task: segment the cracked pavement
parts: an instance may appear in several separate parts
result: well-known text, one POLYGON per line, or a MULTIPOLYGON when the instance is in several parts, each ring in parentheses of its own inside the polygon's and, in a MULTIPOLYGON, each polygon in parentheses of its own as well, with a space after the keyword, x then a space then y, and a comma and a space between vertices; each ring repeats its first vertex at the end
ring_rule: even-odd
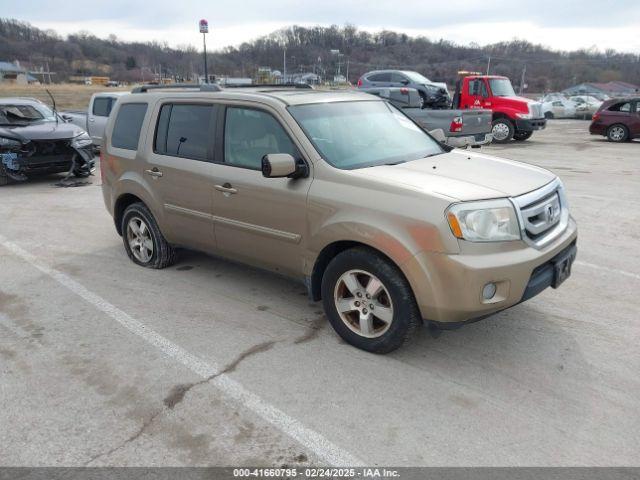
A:
POLYGON ((54 189, 55 177, 0 188, 0 234, 203 362, 217 367, 199 375, 113 321, 110 317, 0 245, 0 464, 15 466, 170 466, 193 465, 250 466, 313 465, 321 462, 314 451, 275 427, 247 403, 224 394, 221 384, 231 380, 350 454, 376 465, 529 465, 533 466, 632 465, 640 458, 639 301, 640 182, 637 144, 613 145, 585 133, 587 122, 557 121, 525 143, 483 148, 485 152, 534 163, 557 172, 567 186, 571 209, 579 224, 579 253, 572 277, 561 287, 484 321, 434 335, 424 328, 401 350, 385 357, 367 354, 342 343, 325 320, 320 303, 309 302, 302 285, 274 275, 198 253, 182 251, 177 265, 161 272, 135 267, 127 258, 102 203, 98 178, 89 187, 54 189))

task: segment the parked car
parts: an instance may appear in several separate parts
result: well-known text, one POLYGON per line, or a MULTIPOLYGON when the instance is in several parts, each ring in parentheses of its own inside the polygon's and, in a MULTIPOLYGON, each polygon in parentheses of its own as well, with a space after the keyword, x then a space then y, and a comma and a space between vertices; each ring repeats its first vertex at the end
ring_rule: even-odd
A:
POLYGON ((576 252, 577 227, 568 210, 564 188, 556 175, 538 167, 468 151, 445 148, 385 101, 362 92, 279 89, 268 87, 206 91, 169 91, 144 87, 118 100, 107 126, 102 166, 104 201, 131 261, 140 266, 161 269, 176 261, 176 245, 197 249, 288 275, 305 283, 312 299, 321 300, 330 323, 346 342, 368 351, 383 353, 399 348, 423 319, 438 326, 451 327, 500 311, 533 297, 549 286, 556 288, 569 277, 576 252))
POLYGON ((76 110, 61 112, 64 119, 86 130, 89 134, 95 147, 99 149, 102 144, 102 140, 108 117, 115 103, 119 97, 128 92, 103 92, 92 95, 87 111, 76 110))
POLYGON ((38 100, 29 98, 0 98, 0 187, 12 181, 23 181, 36 174, 60 173, 64 172, 82 178, 89 176, 94 170, 95 161, 91 146, 91 139, 83 129, 65 122, 57 112, 38 100))
POLYGON ((576 103, 563 96, 556 94, 549 94, 542 98, 540 101, 542 105, 542 110, 545 118, 549 119, 558 118, 576 118, 576 103))
POLYGON ((450 108, 451 104, 451 99, 447 90, 440 84, 433 82, 417 72, 410 71, 390 70, 378 70, 365 73, 360 77, 357 83, 357 87, 361 89, 387 87, 406 87, 415 89, 419 92, 421 103, 420 107, 436 109, 441 108, 450 108))
POLYGON ((439 109, 434 110, 421 108, 420 94, 417 90, 405 87, 400 88, 392 87, 388 88, 362 88, 361 91, 381 97, 400 109, 419 125, 434 136, 443 136, 443 142, 450 146, 460 148, 469 146, 476 147, 490 143, 492 139, 492 111, 483 109, 469 110, 439 109))
POLYGON ((602 101, 592 96, 584 95, 576 96, 569 97, 571 101, 575 102, 576 106, 576 117, 584 119, 591 119, 594 113, 599 110, 603 103, 602 101))
POLYGON ((589 130, 592 135, 605 135, 609 141, 616 142, 622 142, 630 140, 634 138, 640 138, 640 97, 623 99, 611 99, 604 102, 599 109, 593 116, 589 130))
POLYGON ((546 120, 542 112, 542 105, 538 102, 516 95, 510 81, 507 77, 482 75, 470 72, 459 72, 462 78, 457 83, 452 108, 469 109, 485 108, 493 111, 493 141, 497 143, 506 143, 512 140, 521 141, 529 139, 535 130, 545 129, 546 125, 546 120))

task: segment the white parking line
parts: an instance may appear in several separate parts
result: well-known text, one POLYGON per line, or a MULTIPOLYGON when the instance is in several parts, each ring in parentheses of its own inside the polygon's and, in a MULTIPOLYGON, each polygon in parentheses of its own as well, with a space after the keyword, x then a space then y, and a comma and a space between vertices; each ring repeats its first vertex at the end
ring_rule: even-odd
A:
POLYGON ((625 276, 639 280, 640 280, 640 274, 635 273, 603 266, 586 262, 576 260, 575 263, 577 265, 583 266, 594 269, 604 271, 615 274, 625 276))
MULTIPOLYGON (((0 245, 71 291, 133 333, 160 350, 168 356, 176 360, 203 378, 208 378, 220 372, 221 368, 214 363, 207 362, 190 353, 154 331, 65 274, 41 262, 37 257, 0 235, 0 245)), ((211 381, 219 390, 262 418, 301 444, 323 460, 334 466, 361 466, 365 463, 334 444, 319 433, 305 426, 299 421, 270 404, 257 395, 247 390, 238 382, 222 373, 211 381)))

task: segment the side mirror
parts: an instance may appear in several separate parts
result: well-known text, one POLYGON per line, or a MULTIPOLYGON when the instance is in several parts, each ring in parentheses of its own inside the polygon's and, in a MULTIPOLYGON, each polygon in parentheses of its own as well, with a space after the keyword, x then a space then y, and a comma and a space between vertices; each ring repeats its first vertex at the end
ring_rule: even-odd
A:
POLYGON ((401 80, 400 83, 404 85, 408 85, 410 83, 409 80, 405 79, 401 80))
POLYGON ((307 165, 302 161, 297 161, 292 155, 284 153, 277 154, 267 154, 262 159, 262 173, 265 178, 282 178, 286 177, 291 178, 299 178, 307 175, 308 171, 307 165))
POLYGON ((68 115, 64 114, 61 115, 63 121, 67 122, 71 122, 72 121, 72 117, 68 115))

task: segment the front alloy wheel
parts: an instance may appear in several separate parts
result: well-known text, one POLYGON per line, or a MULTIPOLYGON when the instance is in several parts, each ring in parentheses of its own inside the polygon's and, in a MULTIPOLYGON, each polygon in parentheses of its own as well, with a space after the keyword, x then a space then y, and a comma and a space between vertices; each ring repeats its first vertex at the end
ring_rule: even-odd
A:
POLYGON ((334 292, 334 299, 335 305, 341 319, 348 328, 358 335, 368 338, 376 338, 385 334, 391 325, 394 314, 393 305, 388 291, 384 285, 374 274, 361 270, 349 270, 342 275, 336 284, 334 292))
POLYGON ((510 141, 513 137, 514 133, 514 129, 513 125, 508 119, 501 118, 494 121, 492 128, 493 140, 497 143, 506 143, 510 141))

